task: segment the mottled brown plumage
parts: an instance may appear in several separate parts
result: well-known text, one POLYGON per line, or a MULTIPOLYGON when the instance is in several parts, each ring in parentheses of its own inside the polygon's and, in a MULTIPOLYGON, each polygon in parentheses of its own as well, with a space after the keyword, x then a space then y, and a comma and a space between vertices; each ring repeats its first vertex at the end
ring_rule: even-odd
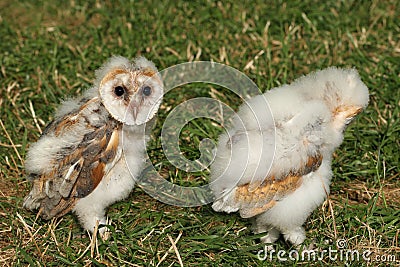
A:
POLYGON ((90 100, 82 106, 82 108, 59 119, 53 123, 46 129, 46 133, 54 132, 56 136, 69 131, 74 131, 74 125, 84 122, 89 133, 84 134, 81 142, 77 146, 66 147, 60 151, 52 164, 52 168, 50 172, 42 173, 37 179, 32 190, 36 196, 35 201, 40 203, 40 213, 43 218, 48 219, 62 216, 72 209, 77 199, 85 197, 95 189, 105 175, 104 171, 107 164, 111 164, 115 158, 119 140, 119 132, 122 128, 122 124, 116 121, 111 120, 99 127, 94 126, 87 122, 84 116, 78 116, 94 101, 90 100))
POLYGON ((308 158, 307 162, 304 163, 304 167, 298 170, 292 170, 285 176, 278 179, 274 177, 268 177, 255 189, 250 189, 250 184, 248 183, 240 186, 236 189, 235 196, 235 201, 239 203, 240 209, 239 209, 241 217, 246 218, 254 217, 255 216, 266 211, 271 208, 283 197, 297 189, 301 185, 303 176, 312 172, 318 169, 322 162, 322 154, 318 154, 308 158))

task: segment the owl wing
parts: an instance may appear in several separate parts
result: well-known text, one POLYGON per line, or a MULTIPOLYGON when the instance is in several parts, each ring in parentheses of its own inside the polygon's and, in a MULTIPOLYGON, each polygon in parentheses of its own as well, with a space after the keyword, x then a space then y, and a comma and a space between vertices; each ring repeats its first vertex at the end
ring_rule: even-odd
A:
POLYGON ((31 174, 33 181, 33 188, 24 201, 24 206, 31 209, 40 208, 40 213, 43 218, 48 219, 61 216, 71 210, 78 199, 86 196, 92 192, 111 168, 119 159, 121 153, 118 153, 119 135, 122 125, 113 120, 108 120, 102 125, 92 125, 82 112, 85 107, 85 105, 78 110, 65 115, 54 121, 45 129, 43 139, 48 135, 62 138, 61 133, 76 132, 84 123, 86 130, 78 144, 72 144, 61 149, 57 152, 56 162, 48 162, 51 166, 50 170, 40 174, 31 174))
POLYGON ((254 189, 254 185, 249 183, 238 186, 234 192, 234 201, 239 207, 241 217, 248 218, 255 216, 266 211, 271 208, 280 200, 300 187, 303 181, 301 177, 315 171, 318 169, 322 162, 322 155, 318 153, 318 154, 308 157, 307 162, 305 162, 302 168, 296 170, 292 170, 285 176, 277 180, 273 174, 269 176, 260 184, 254 189))
POLYGON ((214 210, 219 211, 232 212, 239 211, 242 218, 253 217, 270 209, 279 201, 283 199, 300 187, 306 175, 317 170, 322 163, 323 159, 322 145, 329 131, 330 112, 322 103, 310 103, 306 107, 302 107, 299 111, 293 112, 293 116, 282 116, 276 115, 275 151, 271 168, 266 176, 263 176, 264 171, 258 173, 258 166, 268 165, 269 159, 267 155, 271 146, 265 145, 272 137, 265 132, 265 138, 261 140, 256 140, 260 134, 253 134, 249 131, 245 135, 241 132, 234 132, 226 144, 230 149, 223 149, 221 158, 232 158, 226 172, 220 176, 226 181, 224 185, 216 189, 217 200, 213 204, 214 210), (258 158, 257 155, 245 166, 254 172, 243 171, 239 168, 235 169, 235 165, 240 165, 239 160, 245 161, 250 155, 260 153, 258 158), (249 147, 247 151, 231 145, 241 141, 249 147), (243 176, 238 180, 231 168, 245 175, 254 175, 253 179, 243 176), (259 149, 252 149, 258 147, 266 147, 265 155, 261 154, 259 149), (260 160, 260 164, 255 164, 252 160, 260 160), (247 143, 242 140, 247 141, 247 137, 251 140, 247 143))

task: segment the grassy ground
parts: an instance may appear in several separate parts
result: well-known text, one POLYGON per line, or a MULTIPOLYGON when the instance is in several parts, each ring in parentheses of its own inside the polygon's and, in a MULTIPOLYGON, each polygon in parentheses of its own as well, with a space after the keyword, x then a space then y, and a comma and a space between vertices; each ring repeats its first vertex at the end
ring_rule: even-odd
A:
MULTIPOLYGON (((31 185, 25 181, 24 160, 29 144, 37 140, 41 131, 51 119, 58 103, 65 97, 78 95, 91 84, 95 71, 112 53, 130 57, 143 55, 152 60, 161 69, 179 63, 195 60, 210 60, 230 65, 245 73, 263 90, 286 83, 303 74, 332 65, 356 67, 370 90, 371 98, 367 110, 348 128, 343 145, 336 152, 333 165, 334 175, 330 200, 316 210, 306 222, 307 244, 314 242, 319 249, 336 248, 336 239, 347 239, 347 249, 373 250, 372 259, 377 255, 396 255, 400 261, 399 228, 400 184, 399 178, 400 102, 400 5, 398 1, 268 1, 254 1, 244 4, 228 2, 117 1, 16 1, 4 0, 0 2, 0 34, 1 38, 0 99, 0 264, 7 266, 58 266, 62 265, 135 266, 180 266, 180 259, 184 266, 282 266, 298 264, 324 266, 329 260, 299 262, 259 261, 256 254, 263 246, 251 232, 249 223, 238 216, 214 212, 209 205, 196 208, 178 208, 155 201, 137 187, 129 198, 110 207, 108 213, 112 221, 112 237, 108 240, 93 239, 82 231, 76 218, 71 213, 59 220, 45 221, 20 207, 31 185)), ((239 104, 237 99, 209 85, 197 90, 185 88, 166 94, 149 149, 152 160, 158 163, 165 177, 177 183, 194 184, 207 181, 207 173, 192 174, 176 171, 163 156, 158 136, 164 120, 171 108, 187 99, 198 96, 217 97, 235 109, 239 104)), ((221 130, 209 120, 198 120, 186 127, 182 137, 182 148, 188 157, 196 158, 199 141, 206 137, 216 139, 221 130)), ((387 262, 348 262, 337 260, 330 262, 330 266, 395 265, 387 262)), ((276 249, 291 249, 281 239, 276 249)))

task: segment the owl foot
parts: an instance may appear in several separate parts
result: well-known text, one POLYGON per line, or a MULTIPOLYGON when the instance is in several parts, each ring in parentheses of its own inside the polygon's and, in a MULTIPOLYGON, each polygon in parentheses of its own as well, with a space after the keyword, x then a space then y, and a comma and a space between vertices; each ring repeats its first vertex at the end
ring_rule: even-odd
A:
POLYGON ((111 233, 106 225, 111 225, 111 219, 110 219, 107 217, 104 222, 99 222, 98 227, 98 231, 99 235, 103 241, 108 240, 111 235, 111 233))
POLYGON ((305 236, 305 232, 304 228, 300 226, 301 227, 297 227, 288 231, 283 232, 284 237, 286 241, 290 242, 291 244, 297 248, 301 247, 300 246, 304 241, 306 237, 305 236))
POLYGON ((266 235, 260 238, 261 242, 266 243, 274 243, 279 237, 280 233, 277 229, 273 228, 269 230, 268 230, 266 235))

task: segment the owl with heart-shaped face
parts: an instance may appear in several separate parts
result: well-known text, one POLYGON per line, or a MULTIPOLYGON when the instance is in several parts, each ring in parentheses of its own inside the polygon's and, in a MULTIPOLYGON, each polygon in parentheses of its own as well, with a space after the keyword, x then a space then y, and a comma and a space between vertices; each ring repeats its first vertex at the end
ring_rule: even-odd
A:
POLYGON ((128 196, 135 184, 135 180, 142 170, 145 159, 146 142, 149 138, 146 128, 157 112, 163 95, 163 84, 160 76, 154 64, 143 57, 136 58, 132 62, 123 57, 114 56, 97 71, 94 86, 88 90, 83 96, 65 101, 58 110, 54 119, 47 127, 38 141, 31 146, 28 152, 25 165, 29 180, 33 181, 33 187, 30 193, 24 198, 24 207, 31 209, 39 209, 39 214, 46 219, 62 216, 72 210, 77 214, 84 228, 92 232, 97 225, 104 225, 107 221, 105 214, 106 207, 128 196))

